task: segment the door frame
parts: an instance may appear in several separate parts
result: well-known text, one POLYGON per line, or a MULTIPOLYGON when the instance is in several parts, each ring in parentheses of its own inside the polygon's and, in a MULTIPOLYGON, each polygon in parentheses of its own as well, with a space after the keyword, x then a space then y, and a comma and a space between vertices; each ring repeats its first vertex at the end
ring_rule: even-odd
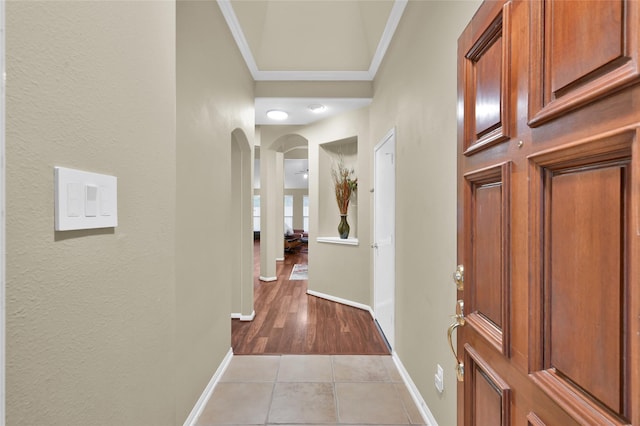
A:
POLYGON ((232 226, 237 232, 239 236, 238 243, 234 248, 238 257, 238 270, 232 278, 232 291, 233 297, 232 310, 238 309, 238 312, 232 312, 230 317, 244 321, 251 321, 255 318, 253 282, 253 218, 252 214, 253 196, 253 161, 254 154, 247 136, 242 129, 236 127, 231 134, 230 142, 231 156, 231 165, 232 187, 236 183, 237 197, 231 201, 232 215, 232 226))
MULTIPOLYGON (((395 217, 396 207, 396 169, 394 166, 393 173, 394 184, 393 189, 393 200, 389 203, 394 213, 393 218, 394 234, 394 238, 392 242, 393 264, 393 282, 391 283, 393 296, 392 304, 393 308, 393 317, 395 318, 396 308, 395 304, 396 262, 395 225, 396 223, 395 217)), ((396 158, 396 142, 395 127, 389 130, 389 131, 373 149, 373 181, 375 186, 377 172, 376 153, 388 142, 393 140, 393 153, 396 158)), ((379 287, 379 279, 376 275, 376 259, 375 252, 372 251, 373 279, 373 310, 377 323, 377 291, 379 287)), ((376 228, 376 223, 378 215, 376 209, 377 190, 374 186, 373 195, 373 233, 373 242, 371 246, 374 251, 377 241, 376 228)), ((393 351, 395 344, 395 322, 391 331, 391 335, 387 336, 383 331, 384 336, 393 351)), ((378 322, 378 326, 382 328, 378 322)))

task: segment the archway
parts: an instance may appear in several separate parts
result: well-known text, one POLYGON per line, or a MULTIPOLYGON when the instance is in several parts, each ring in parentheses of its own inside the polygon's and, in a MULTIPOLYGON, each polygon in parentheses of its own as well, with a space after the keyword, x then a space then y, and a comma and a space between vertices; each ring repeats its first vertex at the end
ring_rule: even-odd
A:
POLYGON ((290 181, 285 175, 285 162, 291 160, 305 160, 305 169, 296 170, 302 172, 307 172, 307 183, 310 171, 308 164, 308 143, 307 139, 297 134, 288 134, 278 138, 266 146, 262 146, 260 160, 261 188, 261 230, 260 253, 260 280, 265 281, 275 280, 276 261, 284 259, 285 207, 284 209, 285 192, 292 196, 292 228, 304 229, 304 196, 308 197, 308 183, 305 188, 285 188, 285 182, 290 181), (294 191, 298 189, 302 191, 294 191))
POLYGON ((240 129, 236 129, 232 132, 231 139, 231 210, 230 237, 229 241, 230 249, 234 254, 232 258, 231 273, 232 286, 231 317, 250 322, 255 316, 253 305, 253 218, 252 214, 253 196, 253 150, 244 132, 240 129))

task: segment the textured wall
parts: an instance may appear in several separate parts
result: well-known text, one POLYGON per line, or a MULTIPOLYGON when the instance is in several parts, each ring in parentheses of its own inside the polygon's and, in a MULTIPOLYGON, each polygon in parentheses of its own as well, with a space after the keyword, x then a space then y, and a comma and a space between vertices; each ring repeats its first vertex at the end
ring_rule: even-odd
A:
POLYGON ((177 212, 176 256, 177 374, 177 422, 183 422, 231 346, 230 323, 232 289, 231 268, 233 253, 230 249, 230 239, 239 237, 230 229, 231 201, 231 151, 232 131, 240 128, 253 146, 254 131, 253 82, 215 1, 178 1, 177 6, 177 212))
POLYGON ((397 161, 396 260, 396 350, 440 425, 456 424, 456 386, 453 358, 447 345, 446 331, 454 311, 456 292, 451 277, 456 265, 456 67, 457 39, 479 5, 480 1, 431 1, 427 2, 409 2, 396 34, 374 84, 375 95, 371 108, 371 133, 373 141, 380 141, 391 127, 396 127, 397 161), (433 383, 437 362, 445 369, 445 393, 438 396, 433 383))
POLYGON ((167 425, 175 423, 174 285, 175 175, 175 6, 170 2, 6 2, 7 124, 7 425, 167 425), (116 229, 54 232, 53 167, 57 165, 116 175, 119 180, 119 225, 116 229))

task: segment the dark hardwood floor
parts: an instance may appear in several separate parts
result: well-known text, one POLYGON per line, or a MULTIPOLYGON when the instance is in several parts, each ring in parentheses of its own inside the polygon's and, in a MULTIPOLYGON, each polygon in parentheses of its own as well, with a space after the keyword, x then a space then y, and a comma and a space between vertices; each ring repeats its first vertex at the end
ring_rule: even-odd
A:
POLYGON ((290 281, 289 277, 294 264, 307 264, 307 254, 305 248, 285 255, 285 260, 277 265, 277 282, 259 282, 259 241, 254 248, 254 304, 256 315, 254 321, 244 322, 236 319, 232 320, 232 347, 235 355, 260 354, 352 354, 375 355, 389 354, 387 347, 370 314, 366 311, 337 303, 306 294, 308 281, 298 280, 290 281))

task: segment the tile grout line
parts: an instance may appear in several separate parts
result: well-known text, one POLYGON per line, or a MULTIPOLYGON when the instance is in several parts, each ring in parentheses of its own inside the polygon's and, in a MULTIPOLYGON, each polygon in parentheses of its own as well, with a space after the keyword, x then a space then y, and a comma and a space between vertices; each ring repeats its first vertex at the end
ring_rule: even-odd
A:
POLYGON ((331 355, 331 365, 332 383, 334 396, 335 412, 336 424, 340 426, 341 423, 339 407, 338 395, 336 383, 334 363, 335 357, 335 355, 331 355))
POLYGON ((276 386, 278 382, 278 378, 280 369, 282 364, 282 355, 278 355, 278 365, 273 383, 271 396, 269 404, 266 413, 264 425, 267 426, 269 423, 269 417, 270 415, 273 402, 275 396, 276 386))

